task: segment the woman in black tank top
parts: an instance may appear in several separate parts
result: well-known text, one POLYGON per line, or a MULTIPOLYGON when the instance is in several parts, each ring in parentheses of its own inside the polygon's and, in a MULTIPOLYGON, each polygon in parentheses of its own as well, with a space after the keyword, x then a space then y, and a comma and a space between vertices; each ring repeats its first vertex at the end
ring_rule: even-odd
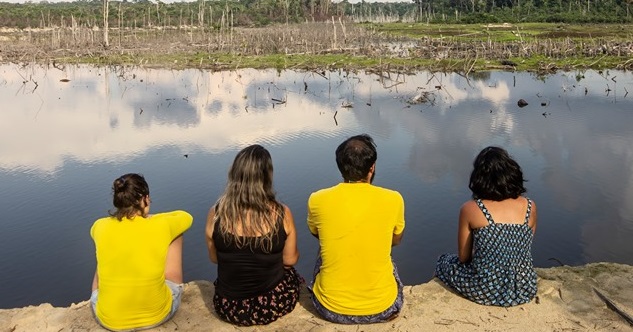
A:
POLYGON ((238 153, 229 171, 227 184, 224 192, 209 211, 206 228, 206 239, 210 260, 218 265, 218 276, 215 282, 214 306, 217 313, 222 319, 234 324, 244 326, 267 324, 292 311, 298 301, 302 279, 293 267, 299 256, 296 241, 296 232, 293 217, 288 207, 276 200, 273 188, 273 169, 271 156, 267 150, 259 145, 251 145, 238 153))

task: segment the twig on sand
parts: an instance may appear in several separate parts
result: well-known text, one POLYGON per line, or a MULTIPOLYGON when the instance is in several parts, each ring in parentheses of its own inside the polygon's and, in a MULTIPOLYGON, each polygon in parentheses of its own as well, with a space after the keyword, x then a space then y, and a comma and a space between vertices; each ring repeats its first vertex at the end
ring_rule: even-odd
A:
POLYGON ((561 261, 558 259, 554 257, 550 258, 547 260, 555 261, 561 265, 559 266, 564 266, 565 264, 561 261))
POLYGON ((473 322, 461 320, 456 320, 456 321, 464 324, 468 324, 478 327, 479 325, 473 322))
POLYGON ((443 325, 451 325, 455 322, 454 320, 446 319, 442 319, 438 321, 434 321, 434 324, 443 325))
POLYGON ((603 293, 599 291, 594 287, 592 287, 594 291, 598 296, 598 297, 606 303, 607 307, 615 312, 628 322, 632 327, 633 325, 633 317, 632 317, 616 305, 613 301, 606 297, 603 293))

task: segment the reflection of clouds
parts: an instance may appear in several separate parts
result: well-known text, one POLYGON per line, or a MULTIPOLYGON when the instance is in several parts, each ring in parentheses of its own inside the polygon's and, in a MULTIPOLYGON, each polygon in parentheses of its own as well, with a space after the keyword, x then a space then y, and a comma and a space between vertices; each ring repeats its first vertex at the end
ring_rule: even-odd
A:
MULTIPOLYGON (((436 106, 416 105, 406 109, 401 102, 393 106, 394 95, 413 96, 419 86, 430 90, 426 85, 429 77, 407 77, 406 81, 385 94, 376 84, 356 91, 357 95, 366 96, 371 90, 378 112, 391 112, 385 119, 360 114, 356 116, 364 126, 388 128, 401 126, 413 137, 408 163, 410 170, 426 182, 434 183, 448 176, 465 191, 474 155, 483 147, 489 145, 503 145, 514 155, 523 156, 519 160, 524 170, 540 175, 527 183, 530 194, 551 199, 539 205, 544 229, 556 229, 559 233, 538 236, 549 236, 547 243, 554 251, 569 250, 579 242, 583 252, 583 261, 621 260, 625 257, 633 257, 633 248, 628 244, 633 233, 633 144, 633 132, 630 128, 631 118, 631 100, 622 99, 624 82, 620 85, 619 100, 604 92, 605 77, 585 72, 585 78, 578 83, 567 75, 554 75, 541 80, 530 79, 529 74, 494 73, 489 77, 466 84, 458 75, 442 80, 442 90, 436 92, 436 106), (521 110, 515 103, 520 98, 527 98, 531 104, 521 110), (509 89, 516 75, 518 88, 509 89), (580 233, 581 239, 568 239, 580 233), (541 106, 541 101, 547 101, 546 107, 541 106)), ((633 81, 631 74, 617 73, 621 82, 633 81)))
POLYGON ((583 176, 585 184, 584 195, 580 195, 578 207, 586 216, 586 221, 582 229, 582 238, 584 254, 587 261, 605 260, 610 261, 622 261, 622 257, 633 257, 633 247, 630 243, 633 232, 633 198, 631 194, 633 190, 633 147, 630 139, 609 139, 594 137, 591 143, 574 147, 585 151, 573 151, 577 157, 570 163, 577 163, 584 166, 575 169, 579 176, 583 176), (587 153, 587 157, 579 157, 582 152, 587 153))
MULTIPOLYGON (((623 138, 613 139, 612 144, 611 144, 615 155, 621 155, 624 160, 624 166, 628 165, 628 169, 625 167, 621 181, 625 186, 622 193, 622 200, 625 202, 633 202, 633 147, 630 140, 623 138)), ((628 220, 633 220, 633 204, 626 204, 618 210, 619 217, 628 220)), ((633 223, 628 226, 633 227, 633 223)), ((628 230, 633 231, 633 229, 628 230)))
POLYGON ((510 95, 510 92, 506 81, 500 81, 492 85, 486 82, 479 81, 475 83, 474 88, 475 91, 480 91, 482 98, 491 102, 492 104, 500 107, 506 103, 507 103, 510 95))
MULTIPOLYGON (((0 94, 10 107, 0 113, 0 167, 7 169, 22 168, 51 172, 62 165, 65 157, 88 163, 99 161, 121 160, 164 145, 173 145, 185 150, 195 148, 207 151, 217 151, 263 139, 281 139, 285 136, 313 132, 328 132, 339 129, 334 126, 332 116, 324 114, 325 109, 318 99, 311 100, 296 98, 292 105, 280 104, 274 108, 270 98, 281 98, 278 89, 259 91, 254 102, 247 93, 249 85, 275 81, 280 85, 295 84, 275 75, 275 71, 263 72, 253 70, 213 73, 194 71, 177 71, 146 70, 123 73, 100 69, 74 67, 66 71, 28 68, 22 75, 36 81, 39 85, 34 92, 24 89, 19 69, 11 70, 13 66, 2 66, 7 84, 0 90, 0 94), (70 83, 59 83, 60 78, 70 78, 70 83)), ((340 127, 353 122, 353 113, 343 112, 337 116, 340 127)))
MULTIPOLYGON (((409 162, 410 170, 429 182, 447 175, 459 177, 459 183, 464 183, 463 178, 467 176, 472 163, 472 158, 492 135, 512 134, 514 123, 514 115, 504 110, 510 97, 508 85, 504 80, 493 84, 483 80, 474 80, 469 84, 465 79, 457 75, 446 76, 442 75, 419 74, 414 76, 398 77, 400 84, 396 85, 373 80, 371 86, 357 89, 357 95, 367 95, 373 91, 374 104, 377 109, 390 109, 389 117, 375 119, 369 126, 380 128, 389 128, 388 124, 402 126, 414 136, 409 162), (427 104, 408 106, 404 103, 417 93, 419 89, 434 94, 435 107, 427 104), (394 85, 385 95, 383 87, 394 85), (400 99, 397 106, 393 105, 393 99, 400 99), (436 89, 436 84, 442 88, 436 89)), ((363 120, 361 115, 357 115, 359 121, 367 125, 363 120)))
MULTIPOLYGON (((604 94, 605 78, 590 75, 578 84, 567 76, 555 75, 543 80, 535 80, 527 73, 495 73, 469 84, 457 75, 431 75, 426 73, 380 81, 373 76, 358 75, 361 79, 354 92, 354 114, 361 126, 384 138, 397 135, 403 128, 411 137, 407 166, 412 172, 427 183, 434 184, 448 177, 463 192, 467 192, 467 182, 474 156, 483 146, 502 145, 518 158, 523 168, 532 174, 527 184, 530 195, 538 201, 541 224, 538 236, 546 245, 534 249, 546 258, 559 255, 563 251, 573 251, 564 256, 582 257, 583 261, 613 260, 632 256, 627 241, 632 235, 633 184, 630 180, 633 162, 630 151, 631 133, 630 99, 614 104, 604 94), (436 93, 436 106, 416 105, 407 107, 406 101, 417 93, 418 88, 436 93), (531 104, 520 110, 515 103, 521 97, 531 104), (442 90, 435 91, 433 86, 441 84, 442 90), (542 101, 548 102, 547 108, 539 106, 542 101), (588 87, 588 95, 584 95, 584 87, 588 87), (546 118, 542 112, 552 113, 546 118), (543 196, 549 201, 540 201, 543 196), (620 250, 626 255, 617 255, 620 250), (517 77, 515 87, 513 76, 517 77)), ((441 220, 457 211, 424 211, 425 220, 441 220)), ((319 95, 337 100, 327 94, 330 90, 323 79, 319 95)), ((631 74, 618 73, 619 81, 633 81, 631 74)), ((622 84, 617 92, 622 96, 622 84)))
MULTIPOLYGON (((555 75, 538 80, 525 73, 492 72, 469 82, 459 75, 423 73, 385 76, 330 72, 323 76, 313 73, 246 70, 214 73, 195 70, 181 71, 70 67, 64 72, 58 70, 6 65, 1 67, 0 95, 8 106, 0 111, 0 169, 29 169, 44 173, 54 172, 68 159, 89 163, 123 160, 166 145, 177 147, 186 153, 196 150, 214 153, 256 142, 282 143, 288 140, 310 136, 347 136, 364 131, 385 140, 394 139, 403 144, 407 167, 413 175, 432 185, 448 179, 465 193, 473 157, 486 145, 502 145, 520 159, 521 166, 532 175, 527 185, 538 204, 544 230, 556 223, 560 230, 549 243, 580 242, 585 261, 614 260, 618 257, 633 257, 633 248, 627 242, 633 233, 633 161, 631 97, 615 100, 613 93, 622 98, 624 85, 630 87, 633 74, 618 72, 618 86, 611 85, 613 92, 607 96, 604 91, 609 79, 589 71, 578 83, 573 75, 555 75), (412 105, 406 102, 421 91, 434 93, 434 103, 412 105), (525 98, 531 105, 520 110, 516 105, 518 98, 525 98), (341 108, 342 102, 351 102, 354 108, 341 108), (581 237, 558 242, 555 237, 581 237), (58 82, 62 78, 71 79, 68 83, 58 82)), ((442 217, 447 211, 439 211, 437 217, 442 217)))

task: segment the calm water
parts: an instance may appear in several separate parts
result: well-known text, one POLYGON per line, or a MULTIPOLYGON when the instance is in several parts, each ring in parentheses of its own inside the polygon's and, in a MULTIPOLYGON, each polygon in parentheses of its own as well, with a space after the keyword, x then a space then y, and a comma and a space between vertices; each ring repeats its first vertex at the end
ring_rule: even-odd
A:
POLYGON ((206 213, 223 189, 228 168, 238 150, 257 142, 271 150, 275 168, 275 185, 279 198, 291 207, 298 227, 301 258, 297 268, 308 278, 316 255, 317 241, 309 235, 305 222, 307 198, 312 191, 336 184, 340 179, 334 160, 334 149, 344 139, 357 133, 369 133, 376 139, 379 156, 375 184, 399 190, 405 198, 407 224, 403 243, 392 252, 406 285, 430 280, 437 255, 456 251, 457 210, 469 196, 467 185, 473 157, 486 145, 499 145, 507 148, 523 167, 527 179, 528 195, 538 203, 539 223, 533 248, 535 264, 541 267, 558 265, 551 257, 570 265, 601 261, 633 264, 633 110, 633 75, 629 72, 571 72, 539 77, 529 73, 481 72, 468 80, 460 75, 422 72, 415 75, 244 70, 214 73, 196 70, 178 71, 115 67, 102 68, 69 66, 62 70, 37 66, 0 65, 0 195, 0 253, 0 309, 48 302, 59 306, 88 299, 95 266, 94 247, 88 232, 94 220, 105 215, 111 204, 110 187, 114 178, 126 172, 143 172, 151 187, 153 212, 184 208, 194 216, 194 224, 185 236, 185 279, 216 279, 215 267, 208 261, 203 233, 206 213), (425 93, 429 100, 423 103, 410 102, 425 93), (519 109, 516 101, 523 97, 530 105, 519 109))

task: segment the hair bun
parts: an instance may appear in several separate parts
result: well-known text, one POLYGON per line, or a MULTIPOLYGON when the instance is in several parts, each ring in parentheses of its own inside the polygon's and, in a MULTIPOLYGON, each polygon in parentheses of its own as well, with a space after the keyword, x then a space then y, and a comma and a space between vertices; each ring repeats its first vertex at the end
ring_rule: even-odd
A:
POLYGON ((114 181, 113 186, 114 193, 124 191, 126 187, 126 180, 127 180, 125 176, 121 176, 114 181))

